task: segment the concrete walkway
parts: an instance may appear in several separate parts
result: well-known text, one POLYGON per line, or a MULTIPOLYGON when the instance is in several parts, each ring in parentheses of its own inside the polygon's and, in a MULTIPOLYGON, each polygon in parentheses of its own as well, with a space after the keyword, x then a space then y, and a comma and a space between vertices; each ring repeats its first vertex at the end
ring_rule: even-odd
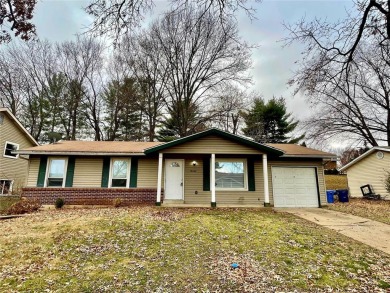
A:
POLYGON ((384 252, 390 255, 390 225, 360 217, 344 213, 318 208, 279 208, 275 211, 287 212, 320 225, 327 227, 360 242, 368 245, 384 252))

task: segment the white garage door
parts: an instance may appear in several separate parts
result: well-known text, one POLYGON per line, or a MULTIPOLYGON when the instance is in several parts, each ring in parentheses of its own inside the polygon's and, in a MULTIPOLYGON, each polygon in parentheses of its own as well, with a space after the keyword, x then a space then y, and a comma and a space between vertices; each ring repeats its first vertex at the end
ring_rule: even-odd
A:
POLYGON ((318 198, 318 193, 316 177, 316 169, 311 167, 294 168, 284 167, 272 167, 272 179, 273 189, 274 207, 319 207, 318 198))

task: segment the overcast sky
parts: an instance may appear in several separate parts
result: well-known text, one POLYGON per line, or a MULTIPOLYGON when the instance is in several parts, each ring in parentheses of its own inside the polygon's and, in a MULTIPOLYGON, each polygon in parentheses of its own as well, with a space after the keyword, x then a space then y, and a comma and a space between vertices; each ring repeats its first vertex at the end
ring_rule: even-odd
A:
MULTIPOLYGON (((352 6, 352 1, 320 1, 316 0, 306 1, 280 0, 265 0, 261 3, 251 2, 252 6, 257 10, 256 15, 257 19, 251 22, 243 13, 238 16, 240 34, 244 40, 259 45, 259 48, 253 51, 253 65, 252 74, 254 82, 250 89, 260 93, 267 99, 282 96, 286 98, 288 110, 292 112, 297 120, 308 116, 310 109, 306 106, 304 96, 292 96, 293 89, 288 87, 286 83, 296 68, 295 62, 300 59, 301 48, 298 44, 283 48, 280 40, 288 35, 282 23, 293 23, 304 17, 308 19, 319 18, 325 18, 331 21, 344 18, 347 9, 352 6)), ((86 27, 92 20, 82 9, 89 1, 71 0, 39 0, 34 20, 37 27, 38 37, 54 41, 70 40, 75 38, 75 34, 83 32, 86 27)), ((166 2, 157 0, 154 15, 158 14, 167 6, 166 2)))

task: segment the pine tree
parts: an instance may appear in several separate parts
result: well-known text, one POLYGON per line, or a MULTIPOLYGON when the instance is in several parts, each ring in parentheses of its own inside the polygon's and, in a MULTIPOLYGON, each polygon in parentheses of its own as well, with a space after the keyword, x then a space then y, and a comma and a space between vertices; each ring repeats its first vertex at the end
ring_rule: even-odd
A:
POLYGON ((248 112, 243 114, 246 126, 243 130, 244 134, 252 138, 257 142, 264 143, 296 143, 303 139, 304 135, 294 138, 287 136, 295 130, 299 122, 294 120, 291 116, 291 113, 287 113, 286 105, 283 97, 278 99, 274 97, 266 103, 261 98, 255 99, 253 107, 248 112))

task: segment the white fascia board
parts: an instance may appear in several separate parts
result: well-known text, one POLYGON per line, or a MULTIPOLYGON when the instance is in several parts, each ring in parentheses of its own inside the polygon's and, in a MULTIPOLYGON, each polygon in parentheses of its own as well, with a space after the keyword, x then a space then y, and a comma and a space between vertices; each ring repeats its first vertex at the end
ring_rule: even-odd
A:
POLYGON ((283 155, 279 158, 297 158, 297 159, 301 158, 305 158, 322 159, 326 159, 337 160, 337 156, 335 157, 336 156, 320 155, 283 155))
POLYGON ((53 156, 66 155, 87 156, 145 156, 145 154, 143 153, 113 153, 97 152, 91 153, 93 152, 54 152, 34 151, 22 151, 24 150, 16 152, 19 154, 28 155, 48 155, 53 156))
POLYGON ((366 157, 375 151, 381 151, 390 152, 390 149, 381 147, 374 147, 369 150, 355 159, 339 169, 339 171, 344 171, 353 165, 366 157))

